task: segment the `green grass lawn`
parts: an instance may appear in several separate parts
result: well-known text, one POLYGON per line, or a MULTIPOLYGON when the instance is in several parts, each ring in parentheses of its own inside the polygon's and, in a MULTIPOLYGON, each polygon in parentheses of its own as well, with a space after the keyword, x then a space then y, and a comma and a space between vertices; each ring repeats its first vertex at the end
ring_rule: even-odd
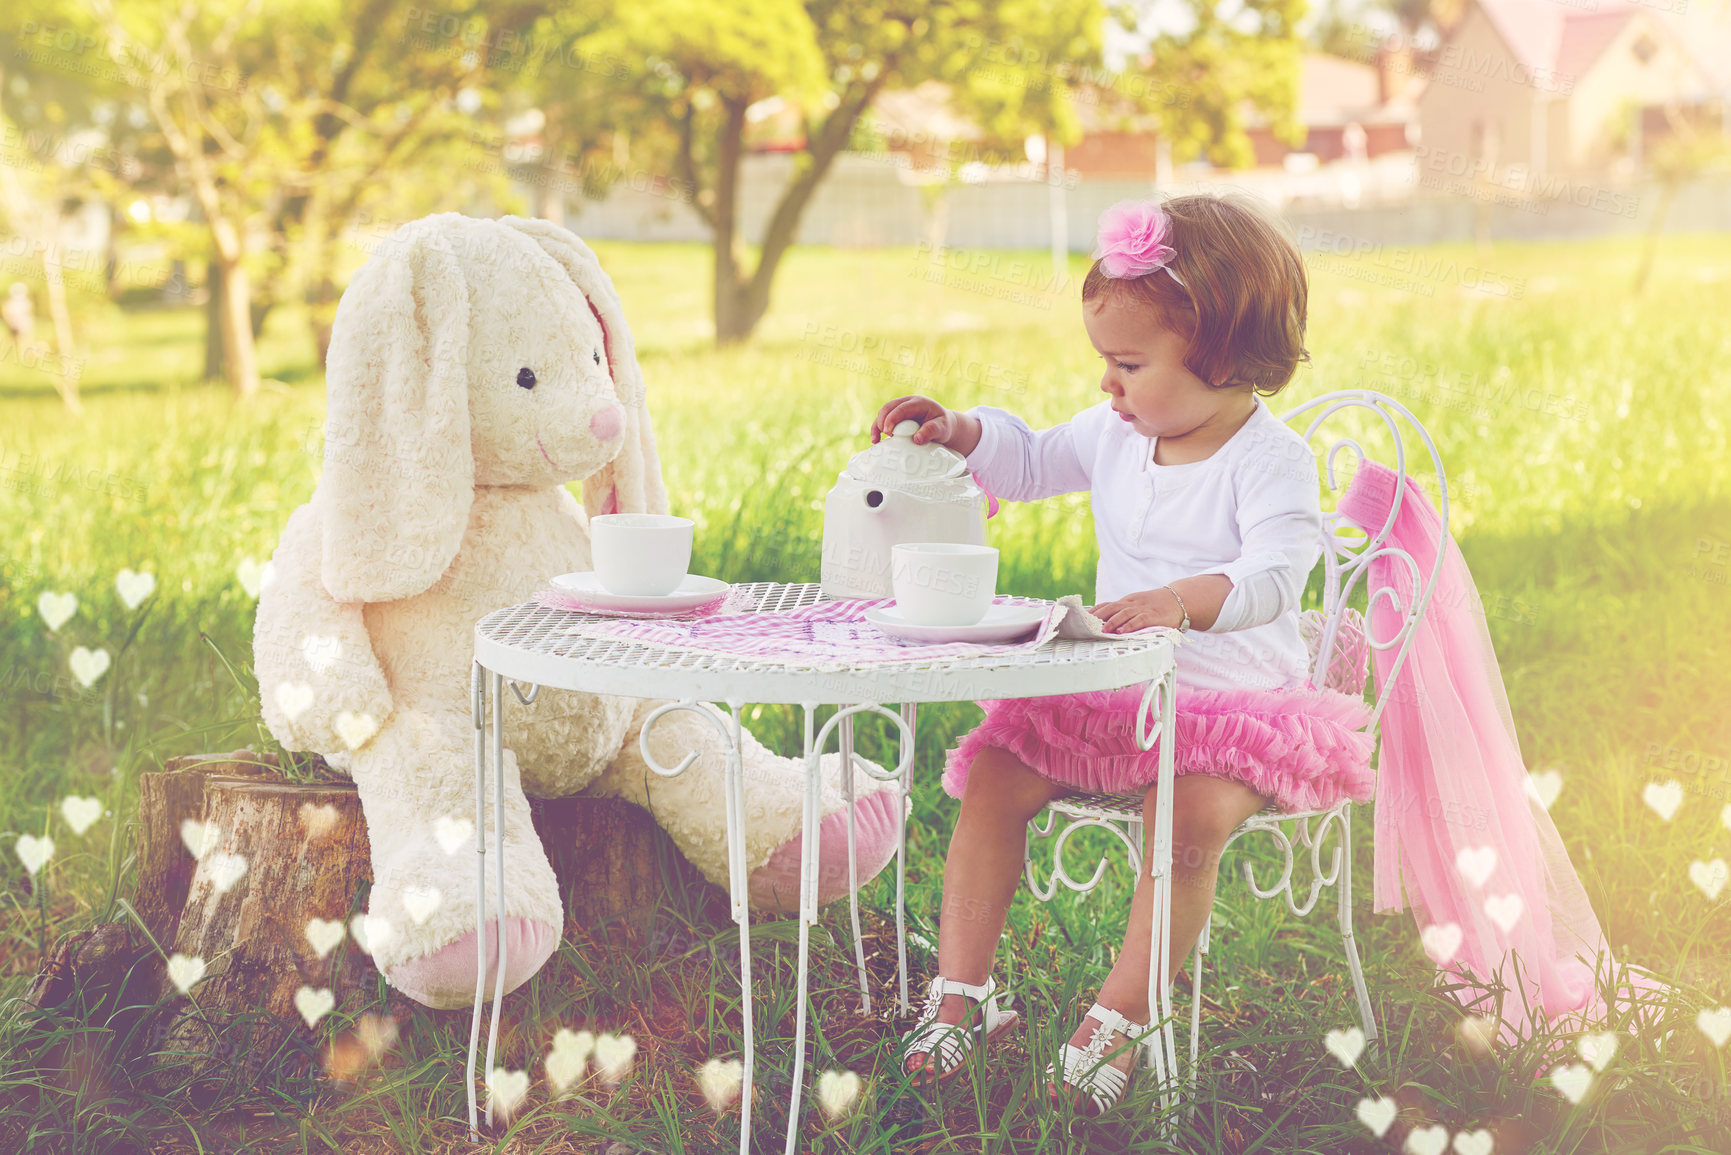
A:
MULTIPOLYGON (((1689 868, 1731 856, 1731 323, 1731 235, 1665 237, 1648 295, 1628 298, 1638 247, 1624 239, 1426 248, 1438 272, 1387 287, 1370 267, 1332 258, 1312 270, 1310 363, 1271 405, 1278 413, 1329 389, 1377 388, 1410 407, 1431 432, 1450 476, 1450 522, 1481 591, 1527 765, 1563 773, 1552 815, 1619 957, 1679 981, 1670 1050, 1622 1023, 1618 1050, 1579 1105, 1552 1089, 1543 1044, 1474 1059, 1455 1038, 1459 1013, 1435 986, 1410 916, 1370 914, 1370 814, 1355 823, 1357 929, 1386 1050, 1346 1071, 1322 1048, 1324 1032, 1357 1021, 1328 895, 1307 920, 1250 898, 1240 875, 1246 861, 1265 879, 1277 858, 1270 839, 1240 841, 1224 863, 1205 990, 1203 1108, 1182 1126, 1187 1151, 1394 1151, 1409 1123, 1491 1133, 1497 1152, 1722 1152, 1731 1150, 1731 1053, 1695 1026, 1696 1008, 1731 1004, 1731 887, 1709 898, 1689 868), (1384 1141, 1354 1117, 1359 1100, 1387 1095, 1405 1108, 1384 1141), (1642 801, 1643 787, 1676 779, 1685 801, 1667 821, 1642 801), (1498 296, 1463 288, 1449 261, 1495 270, 1498 296), (1216 1080, 1230 1051, 1257 1071, 1216 1080)), ((0 358, 0 999, 18 998, 54 937, 116 914, 114 899, 130 895, 137 778, 170 756, 260 743, 249 657, 253 607, 236 567, 268 557, 290 512, 312 494, 320 472, 324 390, 303 322, 290 308, 272 313, 260 349, 266 389, 249 403, 196 380, 204 339, 198 311, 87 307, 85 417, 68 419, 41 373, 0 358), (109 814, 80 837, 59 814, 61 798, 98 796, 109 814), (56 855, 33 880, 13 850, 21 834, 52 836, 56 855), (70 674, 73 647, 108 650, 113 666, 87 689, 70 674), (122 568, 153 573, 156 592, 128 611, 114 587, 122 568), (51 633, 36 608, 44 591, 75 594, 77 612, 51 633)), ((817 581, 823 497, 888 397, 921 391, 957 409, 984 402, 1049 426, 1099 399, 1098 368, 1077 304, 1084 260, 1054 289, 1042 254, 987 254, 937 269, 916 251, 797 249, 787 257, 770 314, 751 346, 719 352, 710 347, 705 248, 598 242, 638 342, 672 510, 698 522, 693 570, 729 580, 817 581)), ((1147 1080, 1108 1121, 1076 1128, 1048 1109, 1036 1079, 1096 992, 1122 938, 1131 877, 1120 859, 1086 899, 1017 897, 994 974, 1016 990, 1028 1032, 926 1107, 899 1082, 891 1055, 903 1022, 859 1014, 846 903, 825 909, 813 954, 817 1034, 807 1065, 806 1150, 1158 1150, 1147 1080), (860 1112, 828 1124, 811 1099, 818 1071, 857 1070, 867 1087, 860 1112)), ((467 1150, 462 1073, 468 1015, 419 1011, 386 1062, 355 1084, 245 1088, 201 1111, 134 1091, 114 1072, 47 1069, 15 1053, 0 1062, 0 1136, 4 1150, 467 1150)), ((500 1062, 536 1074, 555 1027, 638 1023, 671 999, 689 1028, 644 1041, 633 1077, 619 1091, 555 1100, 538 1080, 508 1150, 734 1150, 738 1114, 716 1119, 691 1083, 693 1061, 739 1054, 737 973, 729 954, 647 955, 627 940, 570 929, 567 943, 531 985, 507 999, 500 1062)), ((1003 593, 1093 598, 1094 542, 1085 493, 1004 508, 991 524, 1003 593)), ((937 785, 944 747, 980 715, 965 704, 923 708, 908 875, 910 924, 931 939, 955 803, 937 785)), ((796 960, 765 937, 756 953, 759 1080, 756 1132, 765 1151, 785 1129, 796 960)), ((868 932, 893 935, 894 869, 863 890, 868 932)), ((792 711, 764 707, 751 722, 764 741, 795 753, 799 734, 792 711)), ((857 736, 867 755, 892 765, 887 728, 868 721, 857 736)), ((1072 839, 1071 874, 1111 844, 1072 839)), ((914 946, 916 1002, 934 961, 914 946)), ((369 1009, 344 1007, 331 1030, 369 1009)))

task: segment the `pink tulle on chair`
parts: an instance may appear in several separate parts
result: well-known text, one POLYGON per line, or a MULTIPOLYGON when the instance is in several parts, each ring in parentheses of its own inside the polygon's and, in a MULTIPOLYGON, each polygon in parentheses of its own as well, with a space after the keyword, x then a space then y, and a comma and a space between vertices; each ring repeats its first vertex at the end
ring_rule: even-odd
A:
MULTIPOLYGON (((1470 982, 1488 984, 1499 971, 1508 989, 1500 1009, 1504 1042, 1527 1036, 1533 1025, 1528 1007, 1554 1017, 1576 1012, 1582 1026, 1603 1016, 1594 971, 1612 966, 1604 934, 1547 811, 1529 782, 1480 598, 1467 567, 1429 497, 1409 477, 1385 546, 1406 551, 1427 579, 1443 542, 1447 542, 1434 593, 1418 624, 1381 716, 1374 846, 1374 910, 1401 910, 1403 886, 1427 952, 1440 968, 1470 982)), ((1384 553, 1368 562, 1369 632, 1379 642, 1396 636, 1404 613, 1377 591, 1390 590, 1408 608, 1416 599, 1412 573, 1399 558, 1384 553)), ((1366 459, 1339 500, 1339 513, 1372 536, 1382 530, 1394 505, 1397 474, 1366 459)), ((1373 651, 1378 691, 1387 683, 1397 647, 1373 651)), ((1635 985, 1652 991, 1664 985, 1631 972, 1635 985)))

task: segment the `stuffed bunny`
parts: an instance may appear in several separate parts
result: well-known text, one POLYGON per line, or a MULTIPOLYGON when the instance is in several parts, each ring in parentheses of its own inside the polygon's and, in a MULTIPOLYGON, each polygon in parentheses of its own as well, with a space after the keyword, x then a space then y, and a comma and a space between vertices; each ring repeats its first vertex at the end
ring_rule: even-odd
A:
MULTIPOLYGON (((317 752, 354 779, 367 820, 374 874, 364 944, 391 985, 433 1009, 469 1006, 476 990, 474 737, 470 688, 474 622, 493 609, 524 602, 554 574, 591 569, 588 517, 605 512, 667 512, 668 506, 632 336, 613 285, 590 249, 568 230, 534 218, 477 219, 445 212, 403 225, 376 249, 340 299, 328 354, 325 468, 311 500, 290 515, 260 597, 253 641, 265 723, 286 749, 317 752), (582 507, 565 483, 581 479, 582 507)), ((586 791, 644 805, 705 877, 728 888, 723 742, 717 727, 687 710, 670 711, 651 729, 651 749, 664 767, 699 752, 684 774, 667 779, 644 765, 638 740, 644 717, 663 702, 543 689, 532 706, 511 705, 504 717, 505 903, 487 926, 486 997, 492 997, 500 923, 507 940, 506 991, 523 984, 555 950, 564 924, 553 872, 532 825, 525 792, 546 797, 586 791)), ((742 729, 746 856, 751 906, 777 913, 798 912, 804 763, 774 755, 742 729)), ((856 855, 862 884, 881 869, 897 848, 897 786, 855 769, 856 855)), ((818 902, 847 894, 847 810, 836 753, 824 755, 818 902)), ((498 854, 484 855, 489 908, 495 903, 498 854)), ((494 787, 488 781, 486 829, 491 840, 494 787)))

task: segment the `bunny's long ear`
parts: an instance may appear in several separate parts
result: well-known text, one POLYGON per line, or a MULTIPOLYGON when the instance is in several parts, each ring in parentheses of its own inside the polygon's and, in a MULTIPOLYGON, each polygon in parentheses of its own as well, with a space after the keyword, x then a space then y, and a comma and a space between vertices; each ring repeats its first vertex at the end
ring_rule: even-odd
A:
POLYGON ((327 360, 327 411, 324 471, 315 499, 322 508, 322 581, 338 602, 383 602, 416 595, 436 582, 454 558, 465 532, 475 487, 467 391, 469 300, 464 274, 444 230, 458 214, 441 214, 404 225, 381 245, 353 279, 338 303, 327 360))
POLYGON ((617 396, 625 415, 625 440, 615 459, 582 482, 582 501, 588 516, 610 513, 668 513, 668 503, 647 404, 645 386, 617 292, 592 250, 572 232, 547 220, 506 215, 499 220, 531 237, 564 268, 587 302, 603 332, 605 352, 617 396))

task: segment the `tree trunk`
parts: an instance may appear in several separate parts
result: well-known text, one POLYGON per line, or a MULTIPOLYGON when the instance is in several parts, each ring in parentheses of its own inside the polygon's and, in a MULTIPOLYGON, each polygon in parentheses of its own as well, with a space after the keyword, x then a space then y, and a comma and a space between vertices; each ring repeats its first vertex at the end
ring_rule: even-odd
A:
POLYGON ((68 411, 76 416, 82 413, 79 385, 80 370, 60 262, 60 218, 57 211, 49 217, 50 247, 44 254, 45 289, 56 340, 57 362, 55 373, 58 390, 68 411))
MULTIPOLYGON (((31 1005, 112 1029, 123 1040, 145 1085, 163 1094, 185 1087, 196 1102, 207 1102, 238 1073, 253 1081, 272 1073, 318 1071, 328 1044, 330 1010, 346 1021, 368 1011, 394 1017, 425 1009, 383 985, 369 955, 354 940, 350 920, 365 908, 372 877, 366 825, 354 787, 314 757, 311 783, 289 782, 270 757, 242 750, 230 754, 169 759, 164 771, 140 776, 137 923, 109 923, 63 937, 31 989, 31 1005), (205 961, 205 975, 183 995, 164 965, 175 954, 205 961), (312 918, 342 925, 343 937, 322 958, 306 934, 312 918), (322 1001, 329 991, 330 1009, 309 1029, 295 999, 322 1001), (245 870, 219 892, 218 876, 231 854, 244 858, 245 870), (398 1008, 380 1012, 379 995, 398 1008), (188 841, 205 852, 195 859, 188 841)), ((689 908, 694 922, 719 929, 731 924, 728 896, 687 862, 647 811, 619 799, 580 796, 530 800, 532 819, 554 869, 569 924, 606 938, 615 926, 646 935, 661 911, 689 908)))
POLYGON ((257 394, 259 381, 250 305, 250 285, 244 265, 238 260, 225 262, 219 260, 219 272, 223 289, 221 322, 224 362, 224 377, 243 398, 257 394))
POLYGON ((104 280, 105 294, 113 301, 124 291, 124 287, 118 283, 119 267, 118 250, 118 234, 123 218, 112 201, 103 200, 103 206, 107 214, 107 219, 104 261, 104 280))
POLYGON ((872 81, 849 91, 808 144, 804 168, 798 168, 775 208, 765 232, 756 268, 747 281, 740 276, 740 260, 734 250, 736 239, 736 183, 743 131, 745 105, 727 104, 728 116, 720 143, 716 193, 715 234, 716 273, 715 284, 716 343, 719 347, 747 340, 768 308, 772 283, 780 261, 794 241, 803 213, 837 155, 843 150, 861 114, 868 107, 892 70, 885 66, 872 81))
MULTIPOLYGON (((717 319, 716 343, 719 348, 747 341, 767 310, 769 300, 769 279, 759 280, 755 277, 744 283, 735 283, 719 289, 715 309, 717 319)), ((767 249, 760 254, 760 262, 770 260, 767 249)))
POLYGON ((218 263, 213 259, 207 262, 205 283, 207 287, 205 349, 203 380, 208 382, 223 379, 224 369, 222 319, 224 308, 222 279, 218 263))
POLYGON ((561 165, 544 163, 536 168, 536 178, 531 187, 531 214, 536 217, 564 227, 565 222, 565 208, 564 173, 561 165))
POLYGON ((325 368, 337 306, 340 298, 335 279, 345 249, 339 234, 348 225, 349 212, 335 212, 322 198, 309 208, 305 225, 304 253, 306 267, 302 278, 304 307, 320 372, 325 368))
POLYGON ((717 347, 742 341, 749 336, 757 318, 745 318, 744 286, 740 274, 740 254, 737 248, 737 193, 738 171, 742 154, 746 103, 738 98, 724 101, 726 115, 719 144, 715 196, 715 223, 713 243, 713 303, 717 347))
POLYGON ((617 925, 647 936, 651 932, 657 910, 672 906, 672 895, 694 902, 698 923, 719 929, 730 924, 730 901, 724 890, 708 880, 683 856, 647 810, 626 801, 580 795, 549 799, 529 798, 532 817, 559 884, 566 920, 588 929, 617 925))
MULTIPOLYGON (((207 267, 207 282, 209 292, 203 380, 210 381, 227 379, 229 362, 225 350, 223 328, 228 307, 228 298, 221 266, 213 260, 207 267)), ((248 305, 248 327, 254 348, 275 302, 250 301, 248 305)))
POLYGON ((313 295, 308 304, 308 313, 318 364, 322 373, 326 366, 334 325, 335 303, 335 289, 327 280, 313 295))
MULTIPOLYGON (((251 309, 251 290, 244 263, 245 253, 240 230, 233 222, 214 214, 215 194, 211 191, 207 197, 201 197, 212 239, 211 304, 208 316, 220 338, 220 374, 243 398, 256 394, 259 384, 251 309)), ((210 345, 207 337, 207 381, 217 375, 211 374, 210 345)))
POLYGON ((311 330, 318 363, 321 371, 325 368, 334 324, 334 319, 340 296, 335 283, 336 256, 333 245, 320 245, 321 255, 315 268, 308 271, 311 288, 306 298, 306 316, 311 330))

